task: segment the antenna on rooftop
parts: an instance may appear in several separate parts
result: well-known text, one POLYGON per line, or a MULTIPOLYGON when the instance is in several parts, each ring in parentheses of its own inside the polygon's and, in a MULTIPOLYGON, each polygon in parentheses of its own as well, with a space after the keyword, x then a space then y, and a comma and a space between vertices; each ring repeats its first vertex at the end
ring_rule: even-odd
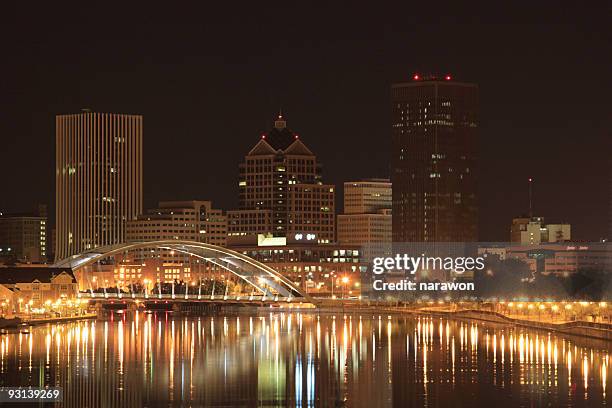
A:
POLYGON ((532 190, 533 178, 530 177, 528 180, 529 194, 529 217, 530 219, 533 218, 533 214, 532 199, 532 190))

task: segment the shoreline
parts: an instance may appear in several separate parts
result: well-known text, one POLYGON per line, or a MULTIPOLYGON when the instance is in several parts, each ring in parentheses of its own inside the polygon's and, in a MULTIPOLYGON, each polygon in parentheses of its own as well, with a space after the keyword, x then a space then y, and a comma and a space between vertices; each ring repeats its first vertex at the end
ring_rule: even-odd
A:
MULTIPOLYGON (((393 306, 383 307, 385 306, 347 307, 343 305, 327 305, 316 308, 295 308, 291 309, 277 308, 225 308, 219 311, 239 314, 262 313, 283 313, 292 312, 312 314, 365 314, 426 315, 465 320, 476 320, 491 323, 510 325, 555 332, 570 336, 608 341, 612 341, 612 325, 605 323, 595 323, 580 320, 556 323, 510 317, 497 312, 472 309, 448 310, 433 308, 424 308, 418 309, 393 306)), ((59 323, 85 320, 98 319, 103 317, 96 313, 90 313, 85 315, 64 317, 55 317, 10 323, 0 329, 5 330, 17 329, 21 327, 36 326, 49 323, 59 323)), ((173 313, 190 315, 192 314, 175 311, 173 313)))
POLYGON ((1 328, 1 330, 9 330, 18 329, 24 327, 31 327, 38 326, 43 324, 52 323, 57 323, 77 321, 82 320, 86 320, 97 319, 97 314, 90 314, 92 313, 78 316, 56 317, 45 318, 41 319, 21 320, 14 322, 10 322, 1 328))
POLYGON ((570 336, 608 341, 612 341, 612 324, 604 323, 597 323, 580 320, 560 322, 557 323, 510 317, 497 312, 487 311, 472 309, 462 309, 454 311, 434 308, 421 308, 381 307, 375 309, 371 306, 365 307, 343 307, 326 306, 316 309, 316 312, 323 314, 345 313, 352 314, 358 313, 375 314, 379 313, 396 314, 427 315, 458 319, 475 320, 492 323, 518 326, 533 329, 551 331, 570 336))
POLYGON ((576 321, 555 323, 509 317, 496 312, 468 309, 454 311, 436 310, 430 310, 424 309, 419 312, 436 316, 452 316, 458 318, 483 321, 492 323, 509 324, 533 329, 537 329, 551 331, 567 335, 585 338, 589 338, 608 341, 612 341, 612 325, 604 323, 596 323, 578 320, 576 321))
POLYGON ((475 320, 506 325, 511 325, 540 330, 551 331, 570 336, 602 340, 612 342, 612 325, 605 323, 596 323, 580 320, 555 323, 510 317, 496 312, 471 309, 462 309, 454 311, 439 309, 429 309, 425 308, 421 309, 385 308, 374 309, 370 308, 335 308, 326 307, 316 310, 320 313, 331 314, 340 312, 349 314, 360 313, 374 314, 378 313, 399 314, 426 315, 458 319, 467 320, 475 320))

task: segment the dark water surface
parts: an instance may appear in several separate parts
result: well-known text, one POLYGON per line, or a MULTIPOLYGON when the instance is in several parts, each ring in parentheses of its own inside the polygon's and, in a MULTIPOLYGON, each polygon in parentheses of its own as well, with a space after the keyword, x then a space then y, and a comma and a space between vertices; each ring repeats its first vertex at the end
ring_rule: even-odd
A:
POLYGON ((28 333, 5 334, 0 337, 0 383, 4 386, 61 386, 65 394, 63 407, 260 406, 264 407, 309 406, 402 407, 409 406, 601 406, 609 403, 610 343, 566 338, 557 334, 519 328, 425 317, 374 315, 323 315, 291 313, 278 313, 256 316, 174 317, 170 314, 139 314, 132 318, 119 315, 108 321, 90 321, 35 327, 28 333))

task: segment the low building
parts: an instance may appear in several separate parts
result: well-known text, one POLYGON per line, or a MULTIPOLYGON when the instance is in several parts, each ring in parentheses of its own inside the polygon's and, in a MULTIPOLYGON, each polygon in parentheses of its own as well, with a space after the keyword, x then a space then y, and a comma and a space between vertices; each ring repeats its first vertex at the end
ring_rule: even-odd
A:
POLYGON ((80 269, 76 274, 79 282, 79 291, 97 291, 103 288, 116 288, 129 289, 142 284, 150 289, 158 282, 167 283, 178 281, 193 282, 210 277, 212 273, 218 273, 220 269, 209 263, 186 256, 184 262, 171 261, 166 262, 159 258, 153 258, 141 263, 134 261, 131 257, 115 256, 112 262, 91 265, 80 269))
POLYGON ((305 237, 302 241, 290 240, 280 237, 266 237, 259 235, 257 242, 250 242, 244 241, 239 245, 234 245, 230 248, 242 253, 271 267, 310 294, 317 297, 358 297, 361 293, 361 277, 367 265, 362 261, 360 247, 353 245, 331 244, 320 244, 312 239, 309 243, 305 237))
MULTIPOLYGON (((115 287, 126 288, 136 284, 143 284, 151 288, 157 282, 168 283, 175 281, 183 281, 192 282, 220 270, 210 263, 173 250, 163 249, 139 249, 128 253, 115 255, 111 261, 88 266, 79 271, 81 290, 94 290, 104 287, 115 287)), ((225 247, 227 243, 227 219, 222 210, 212 208, 211 201, 174 201, 160 202, 158 208, 149 210, 132 221, 127 222, 127 243, 173 240, 193 241, 225 247)))
POLYGON ((46 206, 41 205, 37 212, 30 213, 8 214, 0 212, 0 263, 6 264, 18 262, 23 263, 46 263, 48 258, 47 227, 47 215, 46 206))
POLYGON ((227 242, 227 220, 222 210, 213 208, 211 201, 204 201, 193 200, 189 201, 169 201, 159 202, 158 208, 149 210, 144 214, 138 216, 136 220, 128 221, 127 225, 126 242, 140 242, 162 240, 186 240, 206 243, 221 246, 225 246, 227 242))
MULTIPOLYGON (((227 246, 227 220, 222 210, 212 208, 212 201, 193 201, 168 201, 159 203, 158 208, 149 210, 132 221, 127 221, 126 242, 141 242, 167 240, 185 240, 205 243, 220 246, 227 246)), ((184 264, 187 260, 186 256, 166 250, 156 250, 152 252, 148 251, 139 251, 133 261, 143 263, 152 258, 158 262, 170 264, 184 264)))
POLYGON ((533 273, 540 273, 544 275, 554 275, 566 277, 579 272, 612 272, 612 244, 606 242, 590 243, 568 243, 550 243, 534 245, 509 245, 504 248, 499 247, 493 248, 479 248, 479 254, 498 254, 501 260, 506 259, 516 259, 524 261, 533 273))
POLYGON ((512 243, 518 243, 522 245, 536 245, 542 243, 566 242, 571 240, 571 225, 566 223, 554 224, 545 224, 543 217, 517 217, 512 220, 510 235, 512 243))
POLYGON ((374 214, 339 214, 337 217, 338 243, 342 244, 357 245, 373 248, 380 247, 380 257, 391 250, 392 231, 392 220, 391 209, 388 210, 379 210, 379 212, 374 214))
POLYGON ((391 212, 392 200, 392 188, 389 179, 368 179, 361 181, 344 182, 344 213, 337 216, 337 240, 338 244, 356 245, 361 247, 364 259, 371 259, 377 256, 391 256, 392 226, 392 216, 391 212))
POLYGON ((502 245, 496 246, 478 247, 478 256, 493 256, 497 257, 500 261, 504 261, 507 256, 507 247, 502 245))
POLYGON ((78 293, 78 283, 71 269, 65 268, 29 267, 0 267, 0 300, 15 313, 23 312, 26 306, 31 307, 41 307, 48 302, 54 302, 60 299, 72 299, 77 297, 78 293))

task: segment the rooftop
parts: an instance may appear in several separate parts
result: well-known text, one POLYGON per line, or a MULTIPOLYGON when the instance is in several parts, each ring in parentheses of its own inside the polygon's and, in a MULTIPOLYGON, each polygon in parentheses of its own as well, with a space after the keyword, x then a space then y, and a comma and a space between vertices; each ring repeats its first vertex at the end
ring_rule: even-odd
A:
POLYGON ((72 277, 74 282, 76 282, 76 278, 75 278, 71 268, 38 267, 20 267, 0 267, 0 284, 30 283, 36 280, 40 281, 42 283, 50 283, 53 278, 62 273, 66 273, 72 277))
POLYGON ((280 112, 274 122, 274 126, 269 132, 262 134, 262 139, 266 141, 270 146, 276 150, 284 150, 288 148, 299 136, 287 128, 286 120, 280 112))

